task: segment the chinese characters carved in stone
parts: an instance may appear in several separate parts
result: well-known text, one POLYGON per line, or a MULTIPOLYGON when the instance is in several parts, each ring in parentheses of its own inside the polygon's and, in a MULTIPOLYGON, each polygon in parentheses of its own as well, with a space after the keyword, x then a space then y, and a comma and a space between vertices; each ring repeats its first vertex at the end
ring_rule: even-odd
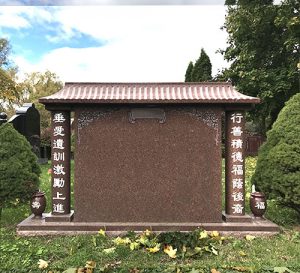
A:
POLYGON ((52 214, 68 214, 70 211, 70 159, 70 150, 69 146, 70 142, 70 137, 69 133, 70 129, 70 117, 68 112, 64 111, 56 111, 52 113, 52 214))

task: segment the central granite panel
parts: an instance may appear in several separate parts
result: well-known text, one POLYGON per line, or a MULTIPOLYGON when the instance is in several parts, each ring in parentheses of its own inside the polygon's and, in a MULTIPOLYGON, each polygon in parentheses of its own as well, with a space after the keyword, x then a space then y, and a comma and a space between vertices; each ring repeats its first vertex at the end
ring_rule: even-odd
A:
POLYGON ((221 127, 221 108, 217 107, 206 108, 201 106, 193 107, 173 107, 172 106, 138 108, 126 106, 89 108, 77 108, 75 112, 75 130, 76 134, 75 161, 75 221, 84 222, 108 222, 181 223, 222 222, 221 215, 221 127))

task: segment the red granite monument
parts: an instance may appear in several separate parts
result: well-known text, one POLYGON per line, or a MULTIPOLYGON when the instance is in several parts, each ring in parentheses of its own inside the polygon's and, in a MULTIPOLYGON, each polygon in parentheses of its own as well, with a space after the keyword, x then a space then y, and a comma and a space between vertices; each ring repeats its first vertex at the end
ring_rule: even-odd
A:
POLYGON ((259 103, 259 99, 241 94, 229 83, 68 83, 56 94, 39 99, 52 114, 52 211, 44 215, 43 219, 38 222, 30 217, 18 225, 18 234, 41 234, 83 232, 96 232, 102 227, 108 231, 141 230, 149 228, 155 231, 174 230, 190 230, 200 227, 210 230, 233 232, 278 232, 278 227, 266 219, 254 219, 245 213, 245 178, 244 137, 245 111, 259 103), (70 205, 70 113, 74 112, 75 151, 74 196, 74 210, 70 205), (221 119, 225 113, 226 152, 225 165, 226 180, 225 196, 222 196, 221 119), (225 198, 225 211, 222 213, 222 198, 225 198))

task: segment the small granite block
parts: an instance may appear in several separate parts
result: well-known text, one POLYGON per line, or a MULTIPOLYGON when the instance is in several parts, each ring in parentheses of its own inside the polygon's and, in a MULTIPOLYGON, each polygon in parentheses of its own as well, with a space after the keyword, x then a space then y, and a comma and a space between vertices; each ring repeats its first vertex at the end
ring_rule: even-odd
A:
POLYGON ((71 222, 73 220, 74 212, 75 211, 71 211, 69 214, 59 215, 55 215, 51 213, 47 214, 45 217, 45 222, 71 222))
POLYGON ((239 216, 229 215, 224 212, 222 214, 222 218, 225 222, 240 223, 247 223, 252 222, 252 220, 251 216, 247 215, 248 214, 241 216, 239 216))

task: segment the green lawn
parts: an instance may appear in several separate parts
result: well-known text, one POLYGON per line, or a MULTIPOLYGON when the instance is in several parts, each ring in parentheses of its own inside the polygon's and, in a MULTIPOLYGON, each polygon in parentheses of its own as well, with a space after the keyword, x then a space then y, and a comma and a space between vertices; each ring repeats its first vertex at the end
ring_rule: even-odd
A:
MULTIPOLYGON (((202 239, 198 242, 204 244, 199 253, 189 249, 185 252, 182 246, 178 247, 177 258, 172 259, 162 250, 156 253, 151 253, 142 244, 138 250, 131 250, 128 244, 118 244, 106 236, 99 235, 27 237, 16 236, 15 230, 17 224, 29 215, 29 205, 19 205, 13 208, 3 210, 0 232, 0 272, 62 272, 68 268, 84 266, 87 261, 91 260, 96 262, 95 272, 129 272, 133 273, 146 272, 189 272, 194 273, 209 272, 213 273, 246 272, 295 272, 300 273, 300 238, 299 227, 300 219, 293 211, 279 207, 274 201, 268 200, 267 218, 282 226, 282 231, 279 235, 263 238, 255 238, 251 240, 232 238, 226 238, 221 240, 220 236, 208 239, 202 239), (43 271, 38 268, 39 258, 48 262, 48 268, 43 271), (210 271, 214 268, 218 271, 210 271)), ((50 165, 42 165, 41 188, 47 195, 47 200, 50 200, 50 183, 48 171, 50 165)), ((254 171, 256 162, 256 158, 247 158, 246 165, 246 180, 247 192, 250 192, 250 178, 254 171)), ((179 244, 189 245, 188 235, 169 234, 167 238, 177 238, 179 244)), ((132 242, 137 239, 132 233, 128 235, 132 242)), ((247 197, 246 204, 249 212, 249 197, 247 197)), ((46 211, 50 211, 50 204, 48 203, 46 211)))

